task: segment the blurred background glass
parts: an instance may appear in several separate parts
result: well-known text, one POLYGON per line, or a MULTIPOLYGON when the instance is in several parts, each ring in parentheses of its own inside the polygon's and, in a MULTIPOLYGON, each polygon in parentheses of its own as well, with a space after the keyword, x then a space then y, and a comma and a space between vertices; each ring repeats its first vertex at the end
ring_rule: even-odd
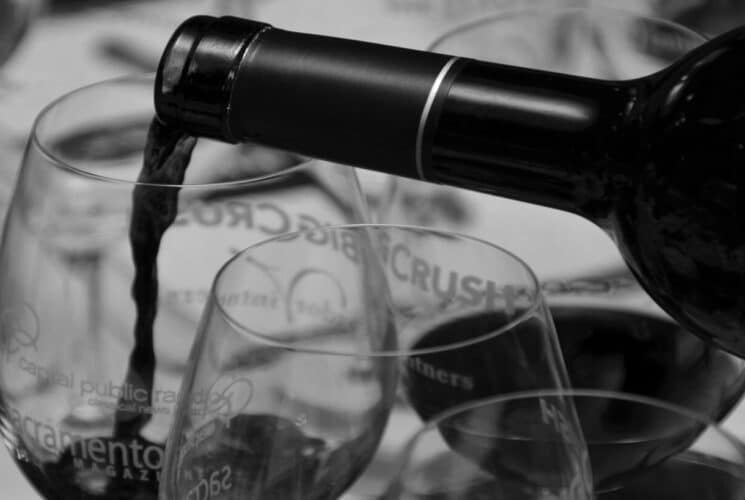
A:
POLYGON ((27 32, 40 6, 40 0, 0 0, 0 67, 8 60, 27 32))
POLYGON ((739 0, 650 0, 652 12, 663 18, 670 19, 709 35, 715 35, 739 26, 745 22, 745 3, 739 0))
MULTIPOLYGON (((343 0, 319 0, 311 2, 303 0, 212 0, 216 10, 243 17, 256 18, 287 28, 338 36, 342 36, 406 46, 423 48, 440 33, 462 22, 490 14, 499 9, 524 4, 535 4, 537 0, 368 0, 360 2, 351 2, 343 0)), ((565 0, 574 3, 578 1, 565 0)))
MULTIPOLYGON (((3 114, 3 100, 7 98, 19 84, 9 77, 5 69, 6 65, 14 55, 29 31, 42 6, 42 0, 0 0, 0 115, 3 114)), ((12 184, 13 170, 0 167, 0 220, 1 220, 10 195, 10 185, 12 184)), ((8 153, 18 149, 11 136, 0 127, 0 164, 13 162, 16 158, 8 153)))

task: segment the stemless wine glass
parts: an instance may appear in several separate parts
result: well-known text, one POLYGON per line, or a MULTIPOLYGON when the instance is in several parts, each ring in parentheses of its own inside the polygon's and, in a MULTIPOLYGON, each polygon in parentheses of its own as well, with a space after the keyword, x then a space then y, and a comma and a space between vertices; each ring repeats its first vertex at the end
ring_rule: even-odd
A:
POLYGON ((168 433, 186 360, 215 273, 228 257, 253 242, 293 230, 329 224, 365 222, 365 207, 353 169, 298 158, 260 148, 229 146, 199 139, 183 182, 155 184, 138 181, 149 123, 153 115, 151 76, 137 76, 102 82, 70 93, 47 107, 38 118, 28 145, 7 219, 0 251, 0 386, 2 431, 12 455, 31 482, 46 498, 155 498, 168 433), (141 228, 130 228, 134 211, 142 224, 156 223, 167 211, 175 218, 157 246, 147 249, 156 262, 141 274, 151 285, 132 283, 135 273, 132 243, 141 228), (141 199, 157 204, 149 214, 141 199))
POLYGON ((571 400, 577 410, 590 461, 597 500, 687 500, 736 500, 745 495, 745 445, 708 418, 681 407, 646 397, 608 391, 586 390, 565 391, 535 391, 481 400, 447 411, 425 424, 408 443, 402 456, 400 472, 390 486, 385 500, 418 500, 425 499, 452 500, 561 498, 571 500, 588 498, 580 483, 566 485, 562 467, 562 459, 570 450, 565 445, 562 420, 551 409, 555 401, 571 400), (566 486, 558 496, 547 496, 557 485, 566 486))
MULTIPOLYGON (((540 388, 567 388, 567 380, 551 321, 532 272, 518 258, 489 243, 451 233, 414 227, 375 225, 352 225, 307 230, 257 244, 234 257, 218 274, 191 357, 193 368, 184 383, 178 417, 168 445, 164 498, 186 498, 196 488, 204 489, 214 473, 217 482, 230 470, 230 498, 334 498, 359 476, 343 498, 377 498, 393 473, 400 445, 422 421, 442 410, 481 397, 540 388), (197 411, 214 392, 244 398, 233 404, 229 426, 218 412, 197 411), (396 397, 387 427, 382 373, 397 372, 390 390, 396 397), (359 336, 360 327, 369 330, 369 314, 379 318, 375 324, 395 326, 395 335, 389 339, 381 334, 359 336), (274 445, 263 431, 255 430, 259 423, 269 432, 279 433, 274 445), (379 260, 378 268, 367 263, 368 253, 379 260), (307 445, 307 459, 296 455, 307 445), (386 296, 380 286, 375 279, 383 280, 386 296), (233 389, 239 380, 244 392, 233 389), (386 339, 370 345, 369 339, 386 339)), ((557 404, 554 411, 563 415, 570 432, 577 432, 571 405, 557 404)), ((584 464, 578 458, 565 464, 567 469, 579 475, 584 464)), ((574 434, 573 447, 582 450, 581 435, 574 434)))

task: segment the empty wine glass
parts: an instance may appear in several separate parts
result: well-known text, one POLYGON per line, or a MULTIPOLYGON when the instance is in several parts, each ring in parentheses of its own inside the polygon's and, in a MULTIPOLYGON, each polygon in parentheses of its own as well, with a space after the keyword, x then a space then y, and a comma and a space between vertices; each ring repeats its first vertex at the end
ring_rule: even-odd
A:
MULTIPOLYGON (((164 498, 182 498, 209 482, 212 474, 220 481, 229 466, 232 498, 329 498, 346 491, 344 499, 373 498, 382 493, 395 467, 394 460, 402 443, 422 421, 445 409, 480 397, 541 388, 567 388, 567 379, 552 324, 533 273, 516 257, 491 244, 452 233, 414 227, 361 225, 312 229, 257 244, 232 259, 218 274, 190 360, 193 366, 183 386, 179 417, 169 441, 164 498), (236 425, 224 426, 218 414, 193 410, 214 392, 240 394, 232 389, 235 380, 243 381, 245 404, 234 404, 236 425), (394 338, 371 345, 386 329, 373 330, 366 321, 370 314, 380 317, 375 324, 396 326, 394 338), (281 425, 276 447, 262 432, 248 432, 259 422, 271 430, 281 425), (314 443, 306 462, 292 454, 308 443, 314 443), (396 401, 380 399, 386 382, 396 401), (380 261, 378 268, 364 260, 371 251, 380 261), (393 379, 375 379, 387 373, 395 367, 399 375, 393 379), (386 283, 385 296, 381 287, 373 277, 386 283), (335 490, 322 483, 335 479, 335 490), (337 471, 335 476, 324 475, 326 469, 337 471), (343 466, 335 462, 346 455, 343 466), (349 480, 358 480, 345 490, 349 480), (271 478, 283 477, 281 484, 271 478)), ((571 406, 556 405, 571 430, 577 431, 571 406)), ((577 452, 566 467, 579 473, 583 465, 577 452)), ((577 434, 574 446, 581 449, 581 436, 577 434)))
POLYGON ((551 408, 556 401, 571 401, 577 412, 589 455, 597 500, 687 500, 735 500, 745 495, 745 445, 708 418, 677 406, 646 397, 608 391, 570 390, 566 391, 538 391, 481 400, 443 413, 424 425, 410 441, 402 455, 400 472, 390 486, 385 500, 473 500, 486 499, 535 500, 545 498, 584 499, 589 488, 582 488, 580 481, 568 482, 563 465, 565 456, 571 451, 563 434, 563 420, 551 408), (563 487, 558 495, 550 496, 559 486, 563 487))
MULTIPOLYGON (((187 357, 215 272, 228 257, 251 243, 292 230, 334 223, 365 222, 365 207, 353 169, 301 159, 261 148, 229 146, 199 139, 183 181, 144 182, 140 176, 148 127, 153 115, 153 77, 139 76, 106 81, 72 92, 47 107, 37 119, 23 161, 5 225, 0 256, 0 391, 5 442, 26 476, 46 498, 156 498, 164 450, 187 357), (174 217, 160 241, 142 237, 143 231, 167 215, 174 217), (143 248, 153 262, 142 267, 143 248), (135 258, 142 272, 135 275, 135 258)), ((187 153, 192 142, 186 138, 175 145, 176 152, 187 153)), ((186 159, 175 154, 165 165, 184 166, 186 159)), ((151 145, 150 155, 160 151, 151 145)))

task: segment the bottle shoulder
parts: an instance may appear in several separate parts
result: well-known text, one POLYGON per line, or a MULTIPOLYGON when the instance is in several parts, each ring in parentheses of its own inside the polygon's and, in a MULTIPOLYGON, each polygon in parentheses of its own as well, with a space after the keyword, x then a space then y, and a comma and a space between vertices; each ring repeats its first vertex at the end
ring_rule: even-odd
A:
POLYGON ((745 355, 745 338, 741 333, 745 327, 745 299, 740 291, 745 288, 745 109, 745 40, 735 37, 680 62, 650 79, 645 90, 647 95, 639 110, 641 129, 641 162, 636 171, 631 191, 621 201, 615 214, 614 226, 627 259, 647 290, 673 316, 699 334, 715 337, 722 347, 745 355))
POLYGON ((645 79, 645 122, 654 128, 654 133, 697 133, 717 127, 726 128, 733 131, 738 127, 742 127, 742 119, 745 115, 745 28, 700 47, 664 70, 645 79))

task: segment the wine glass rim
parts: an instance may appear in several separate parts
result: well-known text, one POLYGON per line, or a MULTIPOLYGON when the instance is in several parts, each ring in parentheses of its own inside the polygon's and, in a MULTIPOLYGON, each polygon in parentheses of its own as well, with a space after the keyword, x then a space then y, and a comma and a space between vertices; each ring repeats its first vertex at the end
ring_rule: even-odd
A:
POLYGON ((275 236, 252 244, 239 251, 224 263, 216 273, 210 292, 210 297, 221 315, 237 332, 267 345, 307 353, 343 356, 362 356, 372 358, 393 358, 405 356, 434 354, 485 342, 486 340, 498 337, 534 315, 544 304, 540 283, 532 268, 519 256, 503 247, 481 238, 448 230, 412 225, 380 223, 360 223, 356 224, 347 224, 329 225, 303 229, 275 236), (220 281, 232 264, 257 248, 272 244, 277 241, 294 239, 316 231, 341 230, 360 230, 362 229, 391 229, 408 232, 420 232, 468 241, 481 246, 489 247, 515 262, 526 274, 530 282, 530 305, 514 318, 488 333, 464 340, 426 348, 387 349, 375 350, 358 350, 350 351, 300 347, 276 340, 265 334, 250 328, 232 316, 223 306, 220 301, 215 300, 220 281))
POLYGON ((61 158, 52 152, 40 135, 40 128, 43 122, 49 118, 57 108, 72 98, 99 88, 110 86, 138 84, 148 82, 154 82, 155 78, 154 73, 139 73, 119 76, 101 80, 81 86, 61 94, 43 107, 37 115, 31 129, 30 140, 37 149, 51 165, 79 176, 106 183, 123 185, 185 189, 224 188, 240 187, 270 180, 288 175, 321 161, 313 158, 304 158, 291 166, 259 176, 248 179, 242 179, 204 183, 184 184, 153 183, 107 176, 89 171, 61 158))
MULTIPOLYGON (((735 447, 741 458, 745 461, 745 442, 723 427, 715 419, 677 404, 643 395, 604 389, 574 388, 562 388, 554 389, 529 390, 481 398, 454 406, 435 415, 426 421, 410 438, 403 456, 408 455, 412 447, 416 445, 417 437, 437 429, 442 421, 456 416, 467 411, 490 405, 522 400, 535 400, 546 397, 560 398, 564 397, 574 399, 580 398, 605 399, 635 403, 664 410, 678 415, 699 423, 716 432, 726 439, 729 444, 735 447)), ((636 442, 633 440, 624 440, 620 439, 611 441, 615 443, 636 442)), ((603 444, 604 442, 588 442, 588 444, 603 444)))
POLYGON ((598 13, 610 16, 630 18, 637 18, 651 23, 669 27, 703 42, 710 38, 706 35, 676 22, 644 13, 634 12, 623 8, 595 5, 578 5, 574 6, 530 6, 510 7, 488 16, 470 20, 457 25, 449 29, 437 37, 426 46, 428 51, 437 51, 443 43, 473 29, 521 16, 530 15, 545 17, 559 13, 570 12, 581 12, 598 13))

